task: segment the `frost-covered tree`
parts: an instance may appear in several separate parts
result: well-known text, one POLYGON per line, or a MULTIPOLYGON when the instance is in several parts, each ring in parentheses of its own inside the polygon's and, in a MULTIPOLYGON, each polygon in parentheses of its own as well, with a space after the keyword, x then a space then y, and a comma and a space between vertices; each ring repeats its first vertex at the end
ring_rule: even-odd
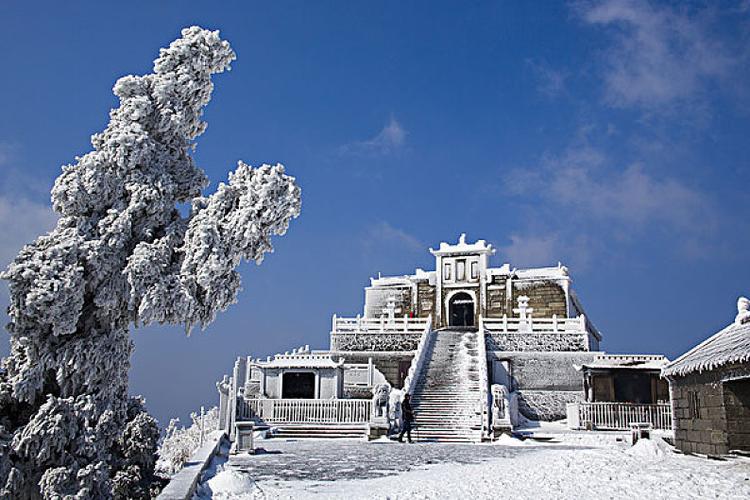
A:
POLYGON ((202 423, 199 413, 194 412, 190 415, 192 423, 189 427, 179 427, 179 419, 171 419, 157 453, 158 457, 155 469, 157 474, 168 477, 179 471, 194 452, 199 448, 202 434, 206 435, 210 432, 217 429, 219 424, 219 407, 213 407, 203 415, 202 423))
POLYGON ((121 77, 113 88, 120 101, 104 131, 91 137, 93 150, 65 166, 52 191, 53 207, 60 217, 55 230, 24 247, 2 277, 9 282, 11 355, 2 361, 0 373, 0 498, 146 498, 153 475, 158 428, 139 399, 128 397, 128 367, 133 345, 129 335, 129 326, 163 323, 207 326, 220 311, 235 302, 241 279, 235 269, 243 258, 261 263, 264 253, 272 250, 270 236, 283 234, 300 209, 300 190, 281 165, 254 168, 242 163, 210 197, 200 196, 209 181, 190 155, 195 139, 207 128, 200 116, 212 93, 211 75, 225 71, 236 55, 218 33, 191 26, 167 48, 161 50, 150 75, 121 77), (191 201, 190 213, 183 217, 177 207, 191 201))

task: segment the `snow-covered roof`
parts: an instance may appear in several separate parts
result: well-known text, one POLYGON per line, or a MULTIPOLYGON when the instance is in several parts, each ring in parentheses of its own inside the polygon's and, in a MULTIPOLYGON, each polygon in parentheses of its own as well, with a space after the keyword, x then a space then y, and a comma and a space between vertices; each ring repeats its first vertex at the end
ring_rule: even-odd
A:
POLYGON ((589 369, 620 369, 643 370, 661 370, 669 361, 664 355, 632 355, 628 354, 622 355, 602 354, 596 356, 592 362, 581 364, 583 365, 575 365, 576 370, 589 369))
POLYGON ((738 319, 734 322, 676 359, 662 370, 662 376, 684 376, 694 372, 709 371, 724 365, 732 363, 743 363, 750 362, 750 323, 747 318, 741 319, 738 314, 738 319))
POLYGON ((569 277, 567 266, 563 266, 560 262, 558 265, 553 267, 547 267, 524 269, 516 269, 512 272, 520 279, 564 279, 569 277))
POLYGON ((446 242, 441 242, 437 251, 430 248, 430 252, 434 255, 449 255, 458 254, 479 253, 494 254, 495 250, 491 244, 487 244, 485 240, 481 239, 473 243, 466 243, 465 239, 466 235, 461 233, 458 243, 454 244, 450 244, 446 242))
POLYGON ((263 368, 337 368, 343 366, 344 362, 344 358, 339 358, 335 361, 329 353, 322 354, 316 353, 303 353, 301 354, 281 354, 265 360, 253 360, 250 364, 263 368))
POLYGON ((285 353, 273 356, 269 356, 265 359, 249 359, 249 364, 262 368, 335 368, 343 366, 344 362, 344 357, 338 357, 335 360, 329 351, 315 350, 310 350, 309 344, 285 353))
POLYGON ((487 271, 488 276, 497 275, 509 275, 511 272, 510 263, 506 263, 501 266, 502 267, 496 268, 488 268, 487 271))
POLYGON ((403 275, 401 276, 379 276, 376 278, 370 278, 371 286, 397 286, 395 287, 411 286, 411 275, 403 275))

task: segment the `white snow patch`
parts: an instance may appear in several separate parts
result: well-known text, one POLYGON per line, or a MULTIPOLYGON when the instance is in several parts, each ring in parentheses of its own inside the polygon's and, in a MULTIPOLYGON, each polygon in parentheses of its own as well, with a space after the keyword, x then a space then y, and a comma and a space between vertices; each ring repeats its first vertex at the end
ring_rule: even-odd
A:
POLYGON ((497 445, 508 446, 526 446, 526 442, 519 439, 513 437, 505 433, 504 433, 493 443, 497 445))
POLYGON ((212 498, 231 498, 236 495, 243 494, 252 493, 255 488, 255 483, 249 475, 232 469, 228 469, 220 472, 207 482, 212 492, 212 498))

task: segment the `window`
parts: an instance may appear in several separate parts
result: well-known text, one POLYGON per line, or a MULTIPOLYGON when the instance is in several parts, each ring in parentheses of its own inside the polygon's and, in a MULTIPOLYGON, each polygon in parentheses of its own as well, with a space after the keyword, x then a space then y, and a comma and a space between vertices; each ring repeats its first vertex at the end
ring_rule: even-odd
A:
POLYGON ((700 418, 700 411, 699 396, 697 391, 688 391, 687 397, 688 401, 688 409, 689 415, 691 419, 696 419, 700 418))
POLYGON ((471 263, 471 279, 474 280, 478 279, 478 262, 474 261, 472 262, 471 263))
POLYGON ((452 275, 452 267, 450 263, 445 263, 444 266, 444 277, 443 275, 444 280, 451 280, 452 278, 451 273, 452 275))
POLYGON ((457 281, 461 281, 465 280, 465 261, 463 260, 458 260, 456 264, 456 279, 457 281))

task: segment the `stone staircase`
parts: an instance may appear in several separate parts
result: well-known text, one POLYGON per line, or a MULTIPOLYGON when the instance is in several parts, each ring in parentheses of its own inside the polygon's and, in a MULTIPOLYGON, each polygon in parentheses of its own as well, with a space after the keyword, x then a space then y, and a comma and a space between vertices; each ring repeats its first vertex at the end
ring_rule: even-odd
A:
POLYGON ((329 423, 319 424, 307 423, 309 424, 280 424, 270 425, 273 429, 272 438, 292 439, 321 438, 360 439, 367 439, 368 435, 368 427, 366 423, 337 423, 333 424, 329 423))
POLYGON ((479 380, 480 376, 479 363, 487 360, 479 360, 477 343, 480 336, 476 331, 470 330, 447 329, 437 331, 423 368, 413 392, 412 404, 415 414, 415 427, 412 431, 412 439, 424 442, 481 442, 480 389, 479 380))

